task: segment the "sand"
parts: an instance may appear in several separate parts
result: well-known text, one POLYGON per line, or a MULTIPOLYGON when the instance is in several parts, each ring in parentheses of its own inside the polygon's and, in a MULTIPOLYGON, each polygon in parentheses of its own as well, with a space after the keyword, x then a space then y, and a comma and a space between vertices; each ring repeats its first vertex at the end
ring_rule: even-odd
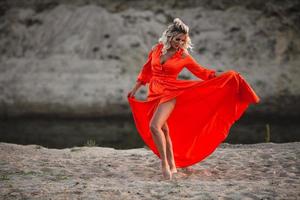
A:
POLYGON ((21 145, 5 143, 0 143, 0 199, 111 199, 222 199, 300 199, 300 163, 299 159, 300 153, 300 142, 278 144, 272 143, 265 143, 246 145, 235 145, 223 143, 208 157, 199 163, 192 166, 192 173, 179 168, 178 174, 168 181, 163 180, 160 170, 160 160, 149 150, 144 148, 125 150, 116 150, 112 148, 96 147, 77 147, 65 149, 50 149, 35 145, 21 145))

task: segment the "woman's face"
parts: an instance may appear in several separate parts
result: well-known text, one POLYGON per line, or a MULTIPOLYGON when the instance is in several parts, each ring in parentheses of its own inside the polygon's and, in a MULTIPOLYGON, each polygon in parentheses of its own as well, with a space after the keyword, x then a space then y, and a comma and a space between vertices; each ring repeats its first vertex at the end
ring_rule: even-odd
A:
POLYGON ((183 47, 186 42, 187 34, 181 33, 180 33, 176 35, 171 39, 170 43, 171 47, 177 50, 178 49, 183 47))

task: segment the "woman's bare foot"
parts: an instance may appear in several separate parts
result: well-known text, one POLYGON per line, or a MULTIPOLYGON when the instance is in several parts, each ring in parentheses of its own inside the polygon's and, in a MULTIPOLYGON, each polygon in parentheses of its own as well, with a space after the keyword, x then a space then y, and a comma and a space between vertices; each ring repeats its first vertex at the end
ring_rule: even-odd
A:
POLYGON ((177 171, 175 163, 174 158, 172 159, 168 159, 168 163, 170 167, 171 173, 177 173, 177 171))
POLYGON ((187 167, 183 168, 185 172, 189 173, 193 173, 194 171, 194 169, 190 167, 187 167))
POLYGON ((176 168, 177 167, 171 167, 170 171, 171 169, 171 173, 177 173, 178 172, 176 168))
POLYGON ((169 180, 171 180, 172 179, 172 175, 169 165, 165 164, 162 164, 162 172, 164 179, 169 180))

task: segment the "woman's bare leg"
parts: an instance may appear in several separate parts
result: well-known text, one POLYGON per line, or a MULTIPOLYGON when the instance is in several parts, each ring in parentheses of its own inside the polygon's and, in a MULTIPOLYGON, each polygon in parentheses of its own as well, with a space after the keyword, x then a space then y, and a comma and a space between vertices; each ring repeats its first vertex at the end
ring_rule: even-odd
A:
POLYGON ((163 131, 166 139, 166 148, 167 160, 170 167, 171 172, 173 173, 177 173, 177 171, 174 158, 172 142, 169 134, 169 129, 166 121, 162 128, 163 131))
POLYGON ((171 173, 167 158, 166 147, 166 138, 164 133, 162 130, 162 128, 173 109, 175 105, 177 99, 173 99, 171 100, 163 103, 159 105, 152 118, 150 122, 150 129, 152 133, 153 139, 159 152, 162 164, 162 170, 163 176, 167 179, 171 179, 172 177, 172 173, 171 173))

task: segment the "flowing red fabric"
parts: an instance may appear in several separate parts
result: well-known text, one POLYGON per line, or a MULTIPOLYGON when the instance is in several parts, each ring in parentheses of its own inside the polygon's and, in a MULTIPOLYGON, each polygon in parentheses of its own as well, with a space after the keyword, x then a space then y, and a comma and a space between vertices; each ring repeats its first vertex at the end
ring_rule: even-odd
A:
POLYGON ((132 112, 136 127, 141 137, 148 147, 160 158, 159 153, 153 140, 149 125, 151 119, 155 110, 159 104, 170 100, 176 97, 176 104, 167 121, 170 137, 172 141, 175 163, 177 167, 186 167, 201 161, 213 152, 222 141, 226 139, 230 128, 236 120, 238 120, 251 103, 258 103, 260 100, 253 90, 240 74, 233 70, 230 70, 218 76, 215 75, 216 70, 209 70, 198 64, 194 58, 189 54, 183 54, 183 50, 179 49, 176 53, 162 64, 160 62, 160 57, 162 53, 163 44, 159 43, 149 53, 147 63, 145 63, 138 76, 137 80, 144 84, 149 83, 148 97, 145 101, 136 99, 133 97, 128 97, 129 104, 132 112), (202 80, 180 80, 176 77, 184 67, 185 67, 202 80))

